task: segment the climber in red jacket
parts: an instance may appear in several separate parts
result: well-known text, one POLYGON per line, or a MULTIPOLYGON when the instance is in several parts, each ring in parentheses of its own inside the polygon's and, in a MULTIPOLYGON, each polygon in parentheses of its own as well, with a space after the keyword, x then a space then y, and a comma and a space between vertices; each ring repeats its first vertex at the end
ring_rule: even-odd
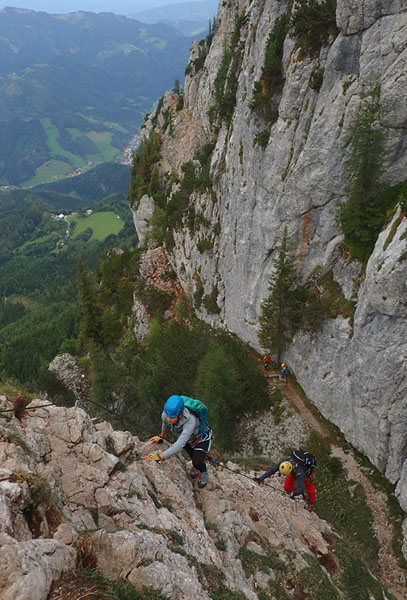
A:
POLYGON ((253 479, 260 485, 264 480, 277 472, 281 475, 286 476, 284 487, 285 491, 289 493, 292 499, 297 496, 304 495, 304 487, 308 497, 308 502, 307 509, 312 513, 316 499, 316 493, 313 481, 313 471, 316 465, 316 459, 311 453, 299 449, 293 451, 292 455, 284 459, 272 467, 262 475, 253 479))

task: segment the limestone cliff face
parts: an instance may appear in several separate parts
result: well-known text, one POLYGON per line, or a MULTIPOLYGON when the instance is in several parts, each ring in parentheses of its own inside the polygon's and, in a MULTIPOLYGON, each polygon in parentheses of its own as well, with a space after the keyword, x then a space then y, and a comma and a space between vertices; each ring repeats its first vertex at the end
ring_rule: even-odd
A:
MULTIPOLYGON (((190 72, 185 81, 183 111, 174 111, 172 131, 163 133, 163 170, 178 170, 181 163, 192 159, 194 149, 208 141, 216 141, 211 160, 212 193, 194 193, 190 201, 202 216, 200 228, 192 230, 185 225, 174 233, 175 246, 167 253, 185 291, 193 295, 201 285, 204 294, 215 293, 219 313, 198 309, 200 316, 212 324, 228 328, 258 349, 257 322, 272 270, 275 247, 285 226, 295 251, 304 281, 317 267, 332 272, 345 297, 357 305, 353 322, 340 316, 326 323, 322 331, 313 336, 296 335, 285 357, 310 400, 394 483, 399 482, 397 491, 402 507, 407 511, 407 301, 406 218, 397 214, 381 234, 365 271, 358 262, 348 262, 341 235, 334 223, 336 203, 345 197, 344 155, 349 145, 349 129, 365 92, 378 82, 380 86, 381 125, 385 135, 384 179, 391 185, 404 181, 407 165, 407 2, 403 0, 337 0, 336 24, 340 33, 325 44, 316 57, 303 56, 294 38, 285 37, 283 62, 285 81, 279 100, 278 113, 265 148, 254 141, 264 124, 250 107, 254 83, 260 79, 267 39, 278 17, 290 10, 291 1, 220 1, 216 32, 202 68, 197 71, 194 66, 202 55, 202 46, 196 43, 192 49, 190 72), (215 136, 209 113, 215 102, 215 85, 225 48, 229 45, 238 16, 242 17, 239 38, 234 48, 237 77, 236 105, 230 125, 223 123, 215 136), (316 69, 324 69, 320 90, 311 89, 310 80, 316 69), (190 122, 188 141, 184 146, 185 127, 178 124, 190 122)), ((150 201, 144 198, 138 209, 145 214, 150 201)), ((167 108, 175 103, 169 94, 163 102, 167 108)))
MULTIPOLYGON (((128 432, 116 431, 107 423, 94 424, 83 409, 57 407, 44 400, 34 400, 18 420, 14 415, 12 403, 0 395, 0 599, 5 600, 56 600, 62 598, 83 598, 87 589, 79 587, 74 596, 75 574, 65 584, 61 574, 78 566, 91 566, 111 580, 122 578, 138 588, 151 587, 176 600, 208 599, 223 596, 257 600, 261 591, 268 599, 271 588, 283 595, 283 588, 302 598, 304 574, 311 569, 330 586, 329 576, 338 574, 342 571, 332 551, 337 541, 329 525, 304 509, 302 501, 295 502, 283 491, 281 479, 273 480, 272 486, 260 486, 252 480, 253 472, 238 473, 237 465, 228 462, 226 469, 210 467, 209 484, 203 491, 195 490, 187 473, 187 465, 181 456, 160 464, 142 461, 142 457, 153 450, 151 444, 144 443, 128 432), (262 566, 250 569, 255 563, 262 566)), ((340 598, 341 594, 332 586, 333 598, 340 598)))

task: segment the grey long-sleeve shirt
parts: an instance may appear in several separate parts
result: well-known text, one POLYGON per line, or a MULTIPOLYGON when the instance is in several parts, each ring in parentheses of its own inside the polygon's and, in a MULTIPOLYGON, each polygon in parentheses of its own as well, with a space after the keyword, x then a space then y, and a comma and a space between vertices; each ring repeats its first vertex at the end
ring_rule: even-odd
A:
POLYGON ((164 459, 166 459, 181 451, 187 443, 192 442, 198 438, 200 426, 200 419, 186 408, 184 408, 183 412, 177 423, 174 425, 170 425, 165 417, 164 411, 162 414, 162 428, 167 432, 171 432, 176 439, 175 443, 163 452, 164 459))

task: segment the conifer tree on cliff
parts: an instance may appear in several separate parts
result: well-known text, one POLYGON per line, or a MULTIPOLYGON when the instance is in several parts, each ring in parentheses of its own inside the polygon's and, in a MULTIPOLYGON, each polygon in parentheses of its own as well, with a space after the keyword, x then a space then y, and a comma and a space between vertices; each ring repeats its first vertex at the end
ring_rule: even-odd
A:
POLYGON ((290 253, 288 241, 287 229, 285 228, 280 242, 277 248, 277 255, 273 262, 274 269, 269 279, 269 295, 262 303, 259 320, 260 328, 258 338, 261 345, 272 352, 277 354, 277 361, 280 362, 282 353, 288 342, 292 331, 300 319, 298 298, 296 292, 298 280, 293 258, 290 253))
POLYGON ((374 248, 378 236, 384 222, 387 208, 384 194, 385 188, 381 180, 383 170, 384 134, 379 125, 380 121, 380 89, 376 86, 367 96, 360 105, 354 123, 349 127, 350 141, 350 150, 346 158, 344 166, 348 177, 348 184, 346 189, 348 200, 338 204, 336 220, 344 235, 346 246, 353 256, 364 262, 368 260, 374 248))
POLYGON ((98 303, 94 287, 84 266, 80 259, 77 266, 77 274, 81 305, 82 314, 80 328, 80 344, 82 348, 87 348, 90 341, 98 344, 102 344, 102 329, 101 312, 98 303))

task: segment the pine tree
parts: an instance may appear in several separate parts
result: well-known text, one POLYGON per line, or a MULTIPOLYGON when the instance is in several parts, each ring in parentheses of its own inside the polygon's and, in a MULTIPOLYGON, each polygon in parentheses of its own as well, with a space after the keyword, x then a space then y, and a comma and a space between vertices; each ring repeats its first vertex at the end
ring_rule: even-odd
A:
POLYGON ((236 429, 239 417, 242 411, 242 403, 246 402, 245 397, 240 394, 240 387, 238 381, 238 371, 234 362, 228 354, 220 341, 211 341, 207 351, 199 363, 195 388, 196 397, 202 400, 210 409, 210 422, 214 429, 215 435, 219 432, 218 445, 223 449, 232 450, 236 448, 236 429), (227 421, 228 427, 224 428, 227 421), (230 419, 232 413, 234 418, 230 419))
POLYGON ((285 227, 281 241, 277 249, 277 256, 273 262, 274 269, 269 280, 269 295, 262 303, 259 320, 260 328, 258 338, 261 345, 272 352, 277 353, 277 360, 280 362, 282 352, 288 343, 290 334, 301 320, 300 308, 297 299, 296 288, 298 284, 298 278, 294 264, 294 260, 290 253, 287 231, 285 227))
POLYGON ((177 77, 177 79, 175 79, 174 84, 173 90, 172 90, 174 94, 179 95, 180 93, 180 81, 177 77))
POLYGON ((101 346, 95 343, 89 342, 90 352, 90 370, 91 392, 91 399, 94 404, 92 407, 92 412, 106 417, 106 413, 103 409, 103 407, 111 411, 118 399, 118 395, 114 393, 119 387, 118 383, 117 370, 114 364, 106 354, 101 346))
POLYGON ((385 217, 386 205, 383 196, 384 189, 380 181, 382 171, 383 147, 383 132, 377 125, 379 118, 380 107, 379 102, 379 89, 375 88, 361 104, 357 113, 355 121, 350 128, 350 143, 351 149, 345 162, 345 169, 348 176, 348 185, 346 190, 348 194, 348 200, 337 207, 337 222, 344 234, 346 245, 353 255, 363 261, 367 261, 373 249, 385 217))
POLYGON ((91 341, 102 344, 102 322, 101 311, 97 301, 95 290, 91 282, 87 272, 81 260, 79 260, 77 267, 78 286, 79 288, 82 311, 82 315, 80 327, 80 343, 82 347, 86 348, 91 341))

